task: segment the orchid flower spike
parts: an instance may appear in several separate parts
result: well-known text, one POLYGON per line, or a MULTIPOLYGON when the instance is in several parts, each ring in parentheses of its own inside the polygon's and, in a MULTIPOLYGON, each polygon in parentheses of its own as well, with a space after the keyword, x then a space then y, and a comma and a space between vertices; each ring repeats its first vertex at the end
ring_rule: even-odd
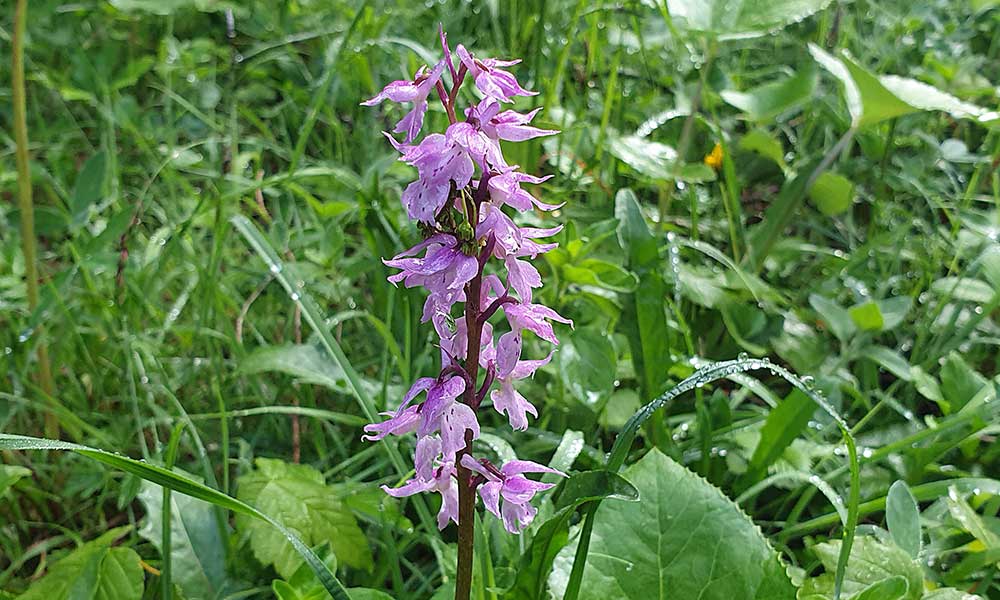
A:
POLYGON ((521 533, 538 511, 530 504, 536 494, 553 486, 526 478, 524 473, 562 473, 529 461, 512 460, 498 467, 486 460, 473 458, 474 443, 480 436, 479 409, 487 398, 515 431, 526 431, 539 408, 517 387, 549 363, 554 352, 534 359, 524 357, 540 342, 557 345, 556 325, 573 323, 538 300, 544 277, 531 261, 557 245, 543 240, 559 232, 561 227, 542 228, 522 226, 518 213, 555 210, 563 204, 543 201, 521 185, 542 183, 549 178, 527 174, 505 160, 500 142, 520 142, 558 133, 532 124, 541 108, 525 113, 500 108, 518 96, 532 96, 506 68, 520 61, 476 57, 460 44, 453 55, 443 30, 439 31, 444 58, 431 68, 422 67, 412 80, 392 82, 364 105, 372 106, 387 100, 412 104, 410 111, 396 125, 392 133, 404 134, 401 141, 385 133, 403 161, 415 169, 417 178, 403 189, 400 202, 425 239, 383 263, 396 271, 387 280, 427 292, 421 321, 431 321, 440 340, 441 367, 436 376, 418 378, 395 409, 380 413, 386 419, 367 425, 363 439, 375 442, 389 436, 416 435, 413 477, 398 487, 383 487, 387 493, 398 498, 428 491, 440 494, 439 528, 472 516, 460 514, 460 495, 478 493, 488 511, 499 518, 510 533, 521 533), (421 136, 431 91, 435 89, 450 123, 445 128, 421 136), (458 111, 455 104, 468 75, 483 98, 474 105, 458 111), (443 77, 447 68, 450 90, 443 77))

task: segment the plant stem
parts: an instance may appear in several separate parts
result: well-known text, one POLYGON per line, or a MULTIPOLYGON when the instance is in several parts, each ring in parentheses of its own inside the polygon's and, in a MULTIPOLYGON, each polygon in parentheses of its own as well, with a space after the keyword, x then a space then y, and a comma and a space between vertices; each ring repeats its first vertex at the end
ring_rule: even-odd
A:
MULTIPOLYGON (((472 444, 472 432, 466 430, 466 446, 456 457, 458 479, 459 507, 458 555, 455 600, 469 600, 471 591, 474 546, 475 490, 472 484, 472 472, 461 465, 462 457, 470 453, 472 444)), ((462 401, 476 411, 477 405, 477 389, 476 385, 479 367, 479 358, 483 323, 481 305, 481 295, 484 261, 480 261, 479 272, 466 288, 465 316, 467 332, 467 347, 465 368, 469 377, 462 401)))
MULTIPOLYGON (((26 116, 26 103, 23 49, 27 7, 27 0, 18 0, 15 7, 14 28, 12 42, 12 86, 14 129, 16 144, 16 157, 21 236, 24 257, 28 307, 33 319, 39 302, 37 259, 31 177, 29 164, 26 116)), ((46 343, 40 339, 37 346, 38 378, 43 392, 49 401, 53 401, 54 387, 46 343)), ((59 421, 54 411, 46 411, 44 428, 45 436, 51 439, 59 438, 59 421)), ((40 337, 41 326, 37 329, 40 337)))

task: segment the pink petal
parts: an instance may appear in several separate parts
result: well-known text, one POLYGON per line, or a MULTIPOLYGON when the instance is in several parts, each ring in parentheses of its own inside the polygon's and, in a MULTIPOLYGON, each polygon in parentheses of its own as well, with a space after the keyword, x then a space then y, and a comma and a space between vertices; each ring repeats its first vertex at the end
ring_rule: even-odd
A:
POLYGON ((502 483, 498 481, 491 481, 480 486, 479 490, 479 494, 482 499, 486 509, 500 519, 500 509, 499 505, 502 483))
POLYGON ((506 378, 516 366, 521 354, 522 341, 519 332, 511 331, 501 336, 497 346, 497 358, 496 362, 497 374, 498 378, 506 378))
POLYGON ((488 470, 477 460, 469 454, 464 454, 461 460, 461 465, 466 468, 482 475, 490 481, 499 481, 496 475, 488 470))
POLYGON ((566 477, 564 473, 546 466, 531 461, 519 460, 510 460, 501 467, 501 471, 505 476, 510 477, 525 473, 551 473, 566 477))
POLYGON ((515 430, 520 431, 526 430, 528 426, 527 413, 537 418, 537 411, 534 406, 515 389, 510 379, 503 379, 501 383, 500 389, 491 391, 491 397, 495 410, 507 416, 511 427, 515 430))
POLYGON ((433 488, 435 484, 433 480, 429 481, 424 481, 417 479, 412 479, 405 484, 397 488, 391 488, 384 485, 380 488, 391 496, 399 498, 414 495, 414 494, 427 491, 433 488))

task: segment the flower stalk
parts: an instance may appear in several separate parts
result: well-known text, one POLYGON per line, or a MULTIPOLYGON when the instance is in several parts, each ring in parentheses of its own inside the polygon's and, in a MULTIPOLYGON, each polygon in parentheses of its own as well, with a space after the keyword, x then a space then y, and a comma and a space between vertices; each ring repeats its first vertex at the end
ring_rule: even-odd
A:
MULTIPOLYGON (((30 172, 26 118, 26 96, 23 48, 27 13, 27 0, 17 0, 15 7, 14 28, 12 39, 12 84, 14 132, 15 136, 20 227, 24 260, 28 309, 33 316, 39 304, 39 276, 38 272, 31 176, 30 172)), ((54 401, 54 387, 47 347, 41 338, 37 344, 38 378, 40 386, 48 401, 54 401)), ((44 427, 45 437, 59 438, 59 422, 55 412, 47 411, 45 415, 44 427)))

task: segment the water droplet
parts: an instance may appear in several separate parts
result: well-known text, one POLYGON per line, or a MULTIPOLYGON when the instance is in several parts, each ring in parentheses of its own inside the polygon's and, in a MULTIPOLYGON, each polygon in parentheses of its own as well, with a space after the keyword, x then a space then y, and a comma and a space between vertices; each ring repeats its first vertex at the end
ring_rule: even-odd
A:
POLYGON ((148 376, 144 375, 143 374, 140 379, 141 384, 145 385, 149 384, 149 380, 148 376))
POLYGON ((30 339, 33 334, 33 328, 28 328, 23 331, 18 337, 18 341, 21 343, 25 343, 30 339))
POLYGON ((749 359, 749 354, 746 352, 739 352, 737 359, 741 361, 745 361, 749 359))
POLYGON ((800 378, 805 387, 811 390, 815 383, 815 379, 811 376, 807 375, 800 378))
POLYGON ((280 264, 272 263, 269 268, 270 272, 274 274, 280 273, 281 272, 281 268, 280 264))
POLYGON ((300 295, 296 292, 290 293, 290 297, 293 302, 298 302, 300 299, 300 295))
POLYGON ((10 355, 13 351, 11 347, 10 348, 9 346, 4 348, 4 352, 6 355, 10 355))

